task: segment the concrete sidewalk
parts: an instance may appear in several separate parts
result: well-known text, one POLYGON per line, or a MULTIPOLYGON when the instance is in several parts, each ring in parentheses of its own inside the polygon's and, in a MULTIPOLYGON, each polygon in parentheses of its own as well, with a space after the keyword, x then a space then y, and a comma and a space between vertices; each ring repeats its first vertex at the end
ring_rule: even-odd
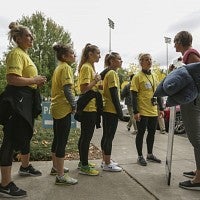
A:
MULTIPOLYGON (((196 191, 185 190, 178 187, 178 183, 181 181, 187 180, 187 178, 182 176, 182 172, 195 169, 194 157, 192 147, 187 138, 182 137, 175 135, 174 142, 171 185, 168 187, 165 171, 165 164, 167 148, 167 135, 156 133, 154 148, 154 154, 163 161, 161 164, 154 163, 150 163, 145 167, 137 165, 137 155, 135 145, 135 136, 126 130, 126 123, 120 121, 118 127, 117 133, 113 142, 112 159, 120 164, 123 169, 123 172, 106 172, 101 170, 100 166, 101 160, 91 161, 97 164, 97 167, 100 171, 100 175, 96 177, 92 177, 79 174, 77 168, 78 161, 65 161, 65 166, 69 167, 71 176, 78 179, 79 183, 77 185, 69 186, 58 186, 54 185, 55 177, 49 175, 52 164, 50 161, 46 162, 32 162, 33 165, 42 171, 43 175, 40 177, 20 177, 17 172, 21 163, 13 163, 13 178, 16 184, 24 189, 28 191, 28 197, 23 198, 26 200, 83 200, 149 200, 153 199, 168 200, 200 200, 200 192, 196 191)), ((92 141, 94 145, 100 148, 100 142, 102 134, 102 129, 96 129, 92 141)), ((146 155, 146 144, 144 139, 144 155, 146 155)))

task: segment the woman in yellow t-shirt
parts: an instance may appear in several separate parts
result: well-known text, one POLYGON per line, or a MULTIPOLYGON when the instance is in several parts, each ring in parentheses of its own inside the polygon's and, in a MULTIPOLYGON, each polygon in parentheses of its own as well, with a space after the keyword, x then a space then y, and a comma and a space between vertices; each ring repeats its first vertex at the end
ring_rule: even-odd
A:
MULTIPOLYGON (((87 45, 83 49, 78 71, 79 71, 79 84, 81 95, 80 97, 83 99, 85 98, 84 103, 87 105, 83 108, 81 116, 81 134, 79 140, 78 145, 80 160, 78 167, 80 169, 79 173, 81 174, 95 176, 99 174, 99 171, 94 169, 94 164, 90 163, 88 163, 88 155, 90 143, 91 140, 93 135, 95 126, 97 121, 97 99, 94 97, 98 95, 97 86, 97 82, 102 78, 96 73, 94 63, 99 61, 100 55, 100 51, 98 47, 94 45, 90 44, 85 44, 87 45), (87 100, 89 102, 85 103, 87 100)), ((79 105, 79 101, 78 99, 77 106, 77 111, 78 109, 79 105)), ((100 96, 101 98, 101 94, 99 94, 100 96)))
POLYGON ((77 180, 72 178, 66 174, 69 170, 64 167, 65 150, 69 135, 71 126, 71 113, 75 113, 75 101, 74 94, 72 90, 74 85, 73 73, 70 65, 75 62, 75 56, 74 51, 71 46, 67 45, 57 44, 52 47, 56 52, 58 63, 58 65, 54 71, 52 78, 51 101, 51 113, 53 117, 53 126, 54 136, 51 149, 52 155, 53 166, 51 170, 51 175, 57 175, 56 178, 55 184, 62 185, 76 184, 77 180))
POLYGON ((43 174, 38 170, 37 170, 29 163, 30 153, 30 142, 33 135, 34 124, 34 120, 41 112, 41 104, 39 91, 36 89, 46 83, 46 77, 39 75, 36 67, 26 51, 33 46, 33 38, 32 34, 28 28, 17 23, 13 22, 9 25, 10 30, 9 35, 10 42, 14 42, 17 46, 12 49, 8 54, 6 58, 6 73, 7 85, 4 92, 1 95, 1 103, 4 105, 0 105, 0 116, 4 116, 4 119, 1 118, 1 123, 3 127, 4 136, 0 151, 1 178, 0 191, 1 196, 13 198, 26 196, 27 192, 17 187, 11 180, 11 169, 13 157, 13 152, 14 150, 22 152, 20 157, 22 164, 19 170, 19 175, 26 176, 40 176, 43 174))
POLYGON ((106 55, 105 58, 105 66, 107 67, 106 71, 107 71, 103 80, 103 97, 104 101, 103 116, 103 136, 101 140, 101 145, 103 157, 102 167, 104 171, 112 171, 119 172, 123 169, 121 167, 117 166, 118 164, 111 160, 112 142, 114 138, 117 129, 118 123, 118 118, 122 120, 123 116, 122 110, 120 104, 120 86, 118 74, 116 72, 117 69, 121 67, 122 63, 122 60, 119 54, 115 52, 111 52, 111 53, 106 55))
POLYGON ((137 162, 141 165, 146 167, 147 163, 143 156, 142 150, 144 134, 147 128, 147 136, 146 140, 147 146, 147 160, 159 163, 161 163, 161 160, 157 158, 153 154, 153 150, 154 138, 157 125, 158 111, 157 105, 159 105, 159 115, 164 116, 162 104, 160 98, 156 99, 153 95, 156 88, 159 82, 157 76, 151 70, 152 63, 152 59, 150 54, 146 53, 147 54, 139 54, 139 62, 142 68, 142 70, 135 75, 132 80, 130 89, 131 91, 132 101, 134 113, 134 117, 136 121, 138 129, 138 132, 136 136, 136 146, 138 154, 138 158, 137 162))

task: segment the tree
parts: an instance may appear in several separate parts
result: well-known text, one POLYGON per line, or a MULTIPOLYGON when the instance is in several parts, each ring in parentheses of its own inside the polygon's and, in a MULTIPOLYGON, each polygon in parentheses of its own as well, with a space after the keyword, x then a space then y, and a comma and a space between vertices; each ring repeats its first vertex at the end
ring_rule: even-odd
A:
MULTIPOLYGON (((45 86, 41 88, 41 93, 45 96, 50 96, 51 82, 51 78, 57 62, 56 58, 55 53, 52 47, 54 43, 57 43, 70 44, 73 46, 69 33, 65 31, 63 27, 56 24, 52 19, 48 18, 46 18, 41 12, 37 12, 33 14, 31 15, 33 16, 22 16, 22 19, 16 21, 20 24, 28 27, 34 35, 34 42, 33 47, 29 50, 29 54, 36 66, 40 75, 45 75, 47 78, 48 82, 45 86)), ((73 68, 75 72, 76 65, 71 66, 73 67, 73 68)), ((9 46, 9 50, 11 47, 13 46, 9 46)))
POLYGON ((4 63, 0 63, 0 93, 2 93, 6 85, 6 77, 5 79, 6 73, 6 69, 5 65, 2 64, 4 63))
POLYGON ((125 81, 128 79, 128 71, 125 69, 119 68, 117 72, 119 77, 120 85, 125 81))

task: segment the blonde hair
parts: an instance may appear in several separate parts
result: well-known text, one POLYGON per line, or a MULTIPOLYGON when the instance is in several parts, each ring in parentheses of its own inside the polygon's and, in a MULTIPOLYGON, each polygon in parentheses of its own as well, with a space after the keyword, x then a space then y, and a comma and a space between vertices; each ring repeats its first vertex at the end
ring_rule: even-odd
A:
POLYGON ((148 53, 141 53, 138 55, 138 59, 141 66, 141 62, 143 61, 144 57, 150 57, 152 56, 148 53))
POLYGON ((17 22, 11 22, 9 26, 10 32, 9 30, 8 37, 9 40, 12 44, 13 40, 17 45, 17 39, 18 37, 22 37, 25 31, 29 30, 28 27, 21 25, 17 22))

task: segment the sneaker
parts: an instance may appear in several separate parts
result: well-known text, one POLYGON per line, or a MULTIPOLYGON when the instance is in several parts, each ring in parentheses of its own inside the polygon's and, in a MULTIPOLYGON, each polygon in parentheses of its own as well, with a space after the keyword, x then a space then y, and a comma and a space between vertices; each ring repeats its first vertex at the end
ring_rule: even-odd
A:
POLYGON ((179 187, 186 189, 192 190, 196 190, 200 191, 200 183, 193 183, 189 180, 187 181, 181 182, 179 183, 179 187))
POLYGON ((73 185, 78 183, 78 180, 71 177, 67 174, 64 174, 64 175, 60 177, 61 176, 56 175, 56 179, 55 184, 58 185, 73 185))
POLYGON ((1 197, 12 198, 16 198, 25 197, 27 196, 27 192, 19 188, 12 182, 11 182, 6 186, 4 187, 0 185, 0 195, 1 197))
MULTIPOLYGON (((113 161, 114 160, 110 160, 110 164, 118 166, 119 164, 118 163, 113 161)), ((105 164, 105 161, 102 161, 101 163, 101 167, 102 169, 105 164)))
POLYGON ((84 175, 95 176, 99 175, 99 171, 94 169, 94 168, 89 167, 89 165, 85 166, 81 166, 79 173, 84 175))
POLYGON ((196 174, 196 172, 192 171, 188 172, 183 172, 183 176, 190 178, 194 178, 194 177, 196 174))
POLYGON ((110 163, 109 165, 104 164, 103 169, 104 171, 117 172, 121 172, 122 170, 122 168, 116 165, 110 163))
POLYGON ((161 134, 165 134, 166 132, 166 130, 164 129, 160 131, 161 134))
MULTIPOLYGON (((91 168, 93 168, 97 165, 93 163, 92 163, 88 163, 88 166, 91 168)), ((77 168, 80 169, 82 167, 82 163, 80 161, 77 168)))
POLYGON ((137 160, 137 163, 141 165, 142 166, 146 166, 147 164, 146 160, 142 157, 144 156, 139 156, 137 160))
POLYGON ((139 132, 136 130, 135 130, 131 133, 134 135, 135 135, 139 132))
POLYGON ((30 163, 29 166, 25 168, 24 169, 21 165, 19 170, 19 172, 18 170, 19 175, 24 176, 40 176, 43 174, 38 170, 36 170, 30 163))
POLYGON ((161 160, 157 158, 156 159, 156 155, 155 157, 152 153, 151 155, 147 155, 147 159, 146 157, 147 161, 153 162, 160 163, 161 163, 161 160))
MULTIPOLYGON (((50 175, 57 175, 58 174, 56 169, 53 167, 51 169, 50 175)), ((64 168, 64 173, 68 173, 69 171, 69 169, 65 167, 64 168)))

